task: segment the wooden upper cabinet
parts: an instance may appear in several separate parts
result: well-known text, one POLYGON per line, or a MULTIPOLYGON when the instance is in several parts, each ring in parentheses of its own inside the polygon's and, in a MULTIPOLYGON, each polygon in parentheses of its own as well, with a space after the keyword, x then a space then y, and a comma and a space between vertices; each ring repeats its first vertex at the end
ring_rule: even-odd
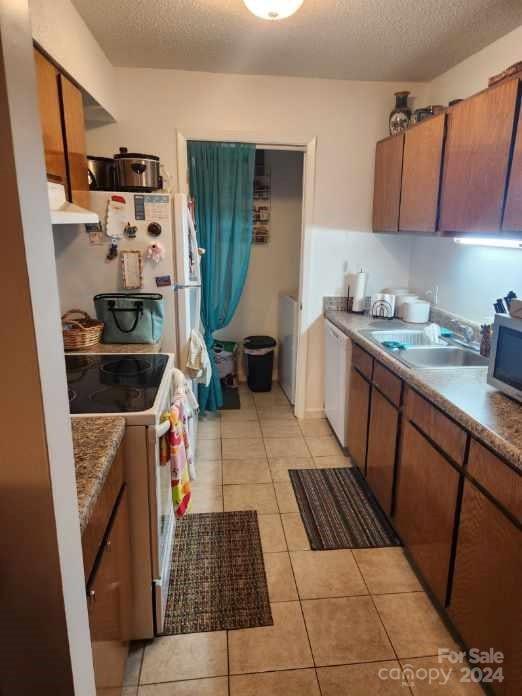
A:
POLYGON ((399 228, 399 217, 404 141, 404 133, 379 141, 376 146, 374 185, 373 214, 373 230, 377 232, 397 232, 399 228))
POLYGON ((441 113, 409 129, 405 133, 399 227, 401 231, 435 232, 437 227, 440 182, 445 131, 446 113, 441 113))
POLYGON ((519 85, 518 80, 512 80, 482 92, 449 109, 442 183, 439 228, 443 231, 466 232, 498 232, 501 228, 504 203, 519 85))
POLYGON ((508 187, 504 217, 502 229, 505 231, 522 231, 522 109, 519 113, 519 117, 514 151, 513 155, 511 172, 508 187))
POLYGON ((88 207, 89 203, 88 168, 86 154, 85 121, 82 93, 73 83, 61 74, 59 78, 63 113, 63 123, 65 138, 65 145, 69 184, 69 194, 72 201, 81 206, 88 207))
POLYGON ((46 172, 53 178, 57 178, 67 187, 65 152, 61 120, 59 88, 58 81, 59 75, 58 70, 36 49, 34 53, 36 67, 38 100, 45 156, 46 172))

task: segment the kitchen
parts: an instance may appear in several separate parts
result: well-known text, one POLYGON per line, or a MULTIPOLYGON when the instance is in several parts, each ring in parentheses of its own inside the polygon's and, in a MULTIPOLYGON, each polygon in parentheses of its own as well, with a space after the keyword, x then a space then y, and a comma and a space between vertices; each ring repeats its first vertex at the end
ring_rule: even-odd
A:
MULTIPOLYGON (((64 227, 50 235, 50 228, 32 52, 32 38, 75 87, 84 89, 87 151, 111 158, 121 145, 157 155, 174 180, 182 181, 177 136, 224 138, 307 147, 317 138, 314 152, 306 150, 303 224, 302 305, 301 385, 296 402, 299 425, 284 426, 289 434, 300 428, 310 455, 295 454, 296 460, 342 457, 323 417, 324 313, 353 343, 351 372, 367 407, 348 408, 348 430, 361 448, 348 444, 353 462, 364 472, 379 501, 379 484, 392 481, 384 490, 393 523, 434 604, 467 647, 481 647, 480 625, 474 627, 466 597, 484 605, 492 578, 502 579, 503 595, 514 597, 520 572, 519 531, 519 408, 514 400, 485 385, 485 368, 463 368, 456 384, 444 371, 411 369, 381 346, 366 318, 344 313, 348 287, 362 267, 369 274, 365 295, 387 294, 384 289, 410 288, 421 299, 439 298, 435 321, 450 329, 449 319, 474 329, 493 318, 492 303, 512 290, 520 292, 518 249, 457 244, 452 239, 406 231, 401 224, 407 168, 397 173, 389 156, 381 180, 398 186, 398 196, 383 190, 383 200, 396 208, 390 225, 372 224, 375 143, 402 143, 404 164, 415 133, 441 123, 437 115, 385 141, 394 92, 410 90, 418 106, 464 98, 446 118, 467 111, 469 97, 486 89, 489 78, 519 60, 520 27, 513 17, 489 35, 489 40, 473 46, 423 80, 411 70, 382 82, 362 71, 328 80, 310 70, 311 77, 288 77, 274 66, 256 74, 193 72, 182 61, 177 69, 133 66, 121 55, 111 64, 102 29, 80 4, 33 2, 29 3, 6 2, 1 15, 4 70, 4 115, 13 137, 4 141, 6 158, 16 160, 16 181, 4 170, 2 179, 8 192, 7 229, 19 231, 5 248, 4 273, 13 302, 7 303, 5 325, 16 341, 3 349, 12 367, 3 391, 12 406, 3 410, 5 432, 20 432, 30 408, 35 430, 22 451, 18 438, 5 438, 6 458, 25 456, 33 463, 20 471, 39 496, 3 497, 6 529, 28 517, 38 520, 30 547, 24 531, 2 553, 2 566, 11 568, 4 585, 13 597, 12 616, 5 616, 8 630, 21 637, 6 648, 5 693, 26 693, 32 676, 20 652, 22 627, 35 638, 35 657, 45 663, 51 646, 58 662, 49 661, 49 685, 59 674, 61 685, 54 693, 95 693, 85 585, 92 568, 78 511, 75 473, 60 324, 65 289, 72 294, 66 308, 75 307, 73 288, 83 283, 79 277, 64 279, 55 242, 71 252, 64 227), (435 461, 442 480, 417 480, 417 461, 435 461), (479 509, 488 563, 472 540, 479 513, 479 509), (393 444, 403 439, 419 454, 403 460, 393 444), (25 567, 29 549, 34 561, 34 577, 41 579, 37 594, 25 567), (45 621, 31 624, 30 607, 45 607, 45 621), (472 568, 478 554, 484 573, 460 573, 462 563, 472 568), (430 553, 431 521, 437 523, 435 557, 430 553), (372 437, 372 421, 387 418, 378 438, 372 437), (413 510, 408 485, 421 497, 413 510), (452 608, 453 597, 460 597, 460 613, 452 608), (157 107, 144 120, 145 104, 157 107), (400 476, 402 466, 413 472, 413 477, 400 476), (418 530, 409 528, 411 518, 419 519, 418 530), (443 501, 430 492, 446 490, 443 501), (368 123, 361 128, 361 109, 368 123)), ((214 663, 154 677, 152 666, 166 642, 181 646, 180 636, 161 638, 134 651, 145 681, 126 676, 128 693, 151 693, 192 687, 220 693, 244 693, 255 684, 275 694, 300 679, 302 693, 317 693, 317 678, 323 693, 344 693, 334 674, 375 686, 366 655, 321 655, 321 642, 335 638, 337 625, 330 613, 332 636, 318 634, 320 604, 327 609, 347 593, 303 594, 297 556, 317 553, 301 547, 289 552, 286 546, 264 553, 267 572, 290 555, 299 595, 273 602, 274 621, 284 615, 300 626, 293 609, 302 604, 308 632, 298 631, 301 656, 272 665, 249 662, 232 670, 222 666, 224 653, 232 657, 240 650, 233 630, 228 633, 229 647, 223 645, 223 633, 193 634, 200 651, 215 652, 214 663), (173 684, 155 688, 155 680, 173 684)), ((437 654, 406 649, 401 655, 394 630, 401 632, 390 597, 419 594, 421 586, 408 579, 407 590, 376 591, 371 611, 390 631, 391 645, 370 660, 397 665, 437 654)), ((509 93, 506 100, 503 151, 498 151, 499 178, 515 180, 517 94, 509 93)), ((124 516, 112 515, 128 506, 121 473, 115 466, 113 485, 93 547, 98 549, 111 517, 117 522, 114 539, 125 539, 124 516)), ((271 398, 242 398, 246 424, 255 409, 267 442, 281 438, 265 412, 284 410, 275 385, 271 398)), ((423 202, 420 210, 438 218, 467 197, 453 181, 448 191, 460 191, 457 202, 424 180, 412 194, 415 201, 431 194, 432 208, 423 202)), ((490 605, 496 617, 505 617, 485 639, 503 643, 511 630, 512 645, 520 650, 517 615, 521 607, 514 602, 490 605)), ((481 216, 494 187, 500 199, 501 217, 489 222, 487 231, 512 242, 517 234, 499 234, 512 196, 506 187, 488 186, 471 208, 481 216)), ((122 440, 124 422, 94 437, 104 452, 97 457, 114 457, 122 440)), ((519 663, 506 645, 506 682, 493 685, 497 693, 517 693, 519 663)), ((258 516, 262 522, 298 523, 296 508, 287 503, 258 516)), ((211 484, 229 495, 240 494, 241 478, 211 484)), ((446 122, 444 147, 438 156, 450 164, 451 133, 446 122)), ((214 429, 223 447, 227 428, 204 424, 204 441, 214 429)), ((362 605, 366 591, 358 590, 344 604, 362 605)), ((459 224, 443 225, 470 239, 461 216, 459 224)), ((22 482, 5 470, 4 491, 22 482)), ((194 486, 194 502, 211 486, 200 482, 194 486)), ((435 170, 428 167, 413 174, 412 183, 435 170)), ((277 494, 285 490, 287 478, 273 483, 277 494)), ((281 638, 266 636, 252 650, 281 638)), ((263 493, 273 484, 255 480, 263 493)), ((254 434, 260 429, 252 424, 241 432, 254 434)), ((75 435, 85 419, 73 419, 75 435)), ((486 122, 501 120, 486 110, 486 122)), ((116 290, 99 284, 99 293, 116 290)), ((509 80, 495 89, 508 91, 509 80)), ((361 560, 358 571, 370 575, 361 560)), ((423 156, 437 156, 432 146, 423 156)))

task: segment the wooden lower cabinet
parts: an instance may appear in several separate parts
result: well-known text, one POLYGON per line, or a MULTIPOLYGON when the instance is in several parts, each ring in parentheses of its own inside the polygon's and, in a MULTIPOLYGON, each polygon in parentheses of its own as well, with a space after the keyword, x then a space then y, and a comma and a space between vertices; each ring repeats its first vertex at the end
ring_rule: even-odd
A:
POLYGON ((129 621, 131 612, 130 561, 130 549, 127 492, 124 487, 115 510, 109 530, 87 589, 90 627, 97 696, 112 696, 118 693, 122 686, 130 632, 129 621))
POLYGON ((431 589, 441 605, 445 606, 459 481, 460 475, 449 463, 412 424, 406 421, 403 428, 396 494, 396 500, 393 522, 405 546, 431 589))
POLYGON ((367 468, 366 475, 369 484, 384 511, 389 515, 391 514, 393 486, 397 443, 399 424, 399 411, 374 386, 372 390, 370 419, 367 456, 367 468))
POLYGON ((368 430, 368 425, 370 402, 371 386, 358 371, 352 368, 350 382, 347 437, 348 443, 348 448, 353 462, 364 474, 366 471, 366 461, 368 430))
POLYGON ((520 584, 522 573, 522 532, 511 520, 472 483, 467 480, 464 485, 464 489, 457 546, 454 576, 449 610, 449 615, 468 649, 493 650, 504 653, 503 671, 504 679, 503 683, 495 682, 491 685, 494 693, 504 696, 519 696, 522 692, 522 594, 520 584))

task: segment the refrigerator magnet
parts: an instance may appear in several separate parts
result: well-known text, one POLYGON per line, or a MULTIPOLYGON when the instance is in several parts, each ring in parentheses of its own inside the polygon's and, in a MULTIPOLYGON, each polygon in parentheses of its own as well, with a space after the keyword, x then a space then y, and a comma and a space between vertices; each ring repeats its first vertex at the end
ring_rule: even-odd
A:
POLYGON ((146 259, 151 261, 155 264, 161 263, 159 262, 164 259, 165 255, 165 250, 162 244, 158 242, 155 242, 147 247, 145 254, 146 259))
POLYGON ((165 287, 170 286, 172 285, 171 276, 169 275, 164 275, 160 276, 156 276, 155 278, 156 286, 159 287, 165 287))

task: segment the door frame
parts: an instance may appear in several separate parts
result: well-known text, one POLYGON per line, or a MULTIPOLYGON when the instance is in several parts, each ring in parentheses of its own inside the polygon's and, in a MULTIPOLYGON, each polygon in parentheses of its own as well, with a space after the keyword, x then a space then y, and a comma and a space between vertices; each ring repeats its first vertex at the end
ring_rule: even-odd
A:
POLYGON ((187 141, 191 140, 221 142, 248 142, 267 149, 298 151, 304 152, 301 238, 299 282, 296 378, 296 386, 294 412, 297 418, 304 418, 306 411, 306 382, 308 351, 308 334, 310 306, 311 256, 311 239, 313 223, 315 195, 315 181, 317 137, 280 136, 276 137, 254 132, 197 130, 193 131, 182 131, 178 129, 176 133, 177 192, 189 194, 187 141))

